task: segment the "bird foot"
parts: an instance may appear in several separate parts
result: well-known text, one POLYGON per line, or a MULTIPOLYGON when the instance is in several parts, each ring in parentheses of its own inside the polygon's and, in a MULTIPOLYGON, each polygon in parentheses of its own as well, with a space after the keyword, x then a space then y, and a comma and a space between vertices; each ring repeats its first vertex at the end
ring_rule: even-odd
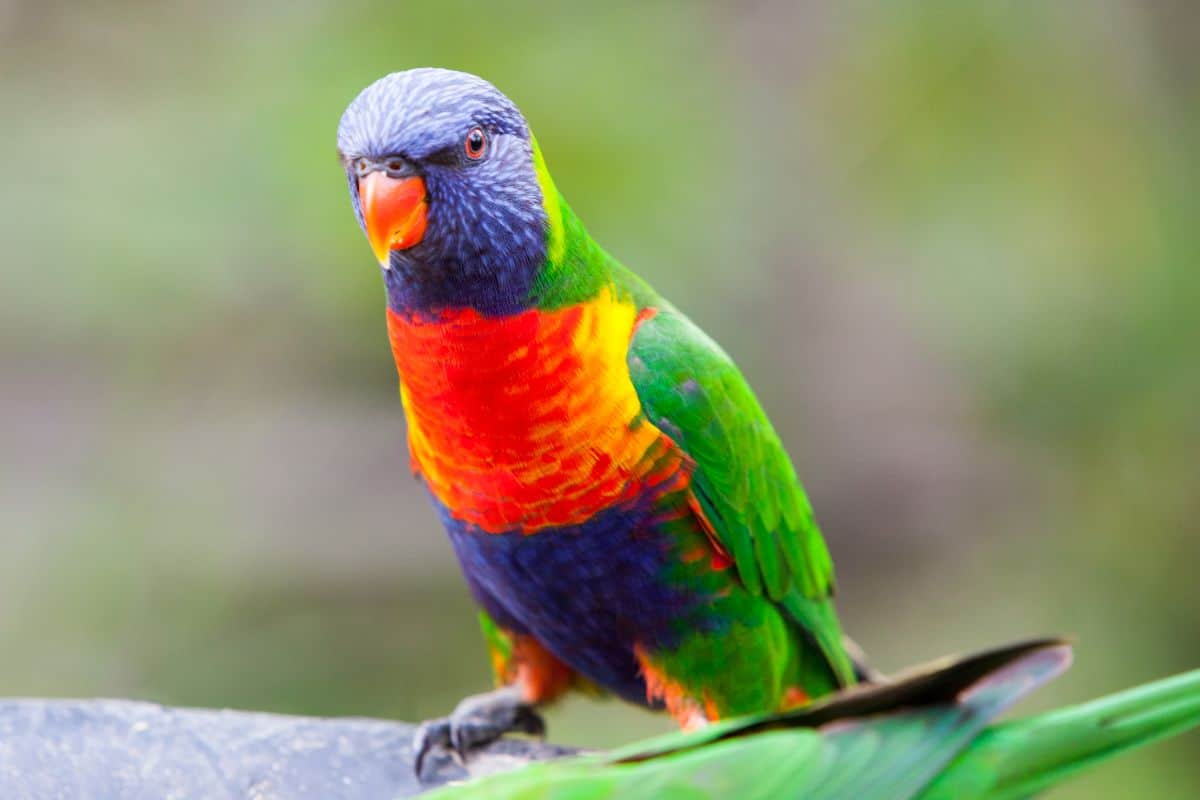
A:
POLYGON ((424 781, 424 768, 435 761, 433 772, 446 757, 463 766, 470 751, 488 744, 510 732, 517 732, 542 737, 545 733, 545 721, 532 705, 523 699, 518 688, 512 686, 464 698, 449 716, 423 722, 417 729, 413 737, 414 770, 418 779, 424 781))

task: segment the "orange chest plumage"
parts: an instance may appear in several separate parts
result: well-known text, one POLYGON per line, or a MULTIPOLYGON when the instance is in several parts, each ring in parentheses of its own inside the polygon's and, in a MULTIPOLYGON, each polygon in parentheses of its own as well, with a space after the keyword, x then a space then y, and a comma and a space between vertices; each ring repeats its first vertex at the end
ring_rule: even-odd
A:
POLYGON ((551 311, 530 310, 506 317, 485 317, 472 310, 456 310, 431 318, 409 318, 388 310, 389 337, 400 378, 413 464, 436 498, 455 517, 488 532, 523 531, 580 524, 607 508, 633 501, 673 478, 686 479, 685 459, 669 439, 645 419, 627 370, 626 354, 637 316, 635 307, 605 292, 591 301, 551 311))

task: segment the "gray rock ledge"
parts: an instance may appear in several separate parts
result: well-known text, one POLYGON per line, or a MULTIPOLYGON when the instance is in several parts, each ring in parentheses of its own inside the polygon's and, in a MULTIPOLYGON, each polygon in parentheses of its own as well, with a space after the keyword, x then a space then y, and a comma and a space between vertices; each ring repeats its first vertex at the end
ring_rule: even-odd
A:
POLYGON ((271 800, 413 797, 437 783, 512 769, 528 762, 567 755, 574 750, 524 739, 503 739, 471 759, 467 771, 449 759, 438 760, 431 784, 419 785, 412 772, 411 724, 360 718, 315 718, 240 711, 174 708, 121 700, 78 700, 0 699, 0 798, 7 800, 160 799, 271 800))

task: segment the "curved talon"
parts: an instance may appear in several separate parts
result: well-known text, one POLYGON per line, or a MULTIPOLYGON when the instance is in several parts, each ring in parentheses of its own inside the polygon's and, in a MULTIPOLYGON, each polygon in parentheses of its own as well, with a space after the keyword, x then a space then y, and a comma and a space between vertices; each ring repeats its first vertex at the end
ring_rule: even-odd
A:
POLYGON ((418 727, 413 737, 414 771, 418 779, 424 781, 424 770, 431 752, 440 751, 452 757, 460 766, 464 766, 470 751, 489 744, 511 731, 544 738, 546 726, 543 718, 532 705, 524 701, 514 688, 506 687, 489 693, 469 697, 461 701, 449 717, 426 721, 418 727))
POLYGON ((448 750, 451 742, 451 723, 449 718, 440 718, 420 723, 413 736, 412 747, 414 755, 414 772, 419 780, 424 780, 423 774, 427 756, 436 749, 448 750))

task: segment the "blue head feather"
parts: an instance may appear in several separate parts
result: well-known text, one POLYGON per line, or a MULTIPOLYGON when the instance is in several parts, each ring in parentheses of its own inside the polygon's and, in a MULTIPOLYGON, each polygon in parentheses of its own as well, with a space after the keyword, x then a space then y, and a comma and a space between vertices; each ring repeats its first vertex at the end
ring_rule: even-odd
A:
POLYGON ((533 148, 528 127, 517 107, 490 83, 473 75, 442 69, 424 68, 390 74, 365 88, 344 112, 338 128, 338 149, 346 168, 352 202, 360 225, 364 223, 352 160, 363 155, 376 160, 398 155, 412 164, 425 181, 428 201, 427 224, 423 240, 408 249, 391 251, 389 268, 384 273, 389 305, 399 313, 428 313, 450 308, 468 307, 493 316, 517 312, 529 305, 530 290, 546 256, 547 221, 533 159, 533 148), (485 156, 477 162, 466 158, 463 144, 469 131, 478 125, 488 138, 485 156))

